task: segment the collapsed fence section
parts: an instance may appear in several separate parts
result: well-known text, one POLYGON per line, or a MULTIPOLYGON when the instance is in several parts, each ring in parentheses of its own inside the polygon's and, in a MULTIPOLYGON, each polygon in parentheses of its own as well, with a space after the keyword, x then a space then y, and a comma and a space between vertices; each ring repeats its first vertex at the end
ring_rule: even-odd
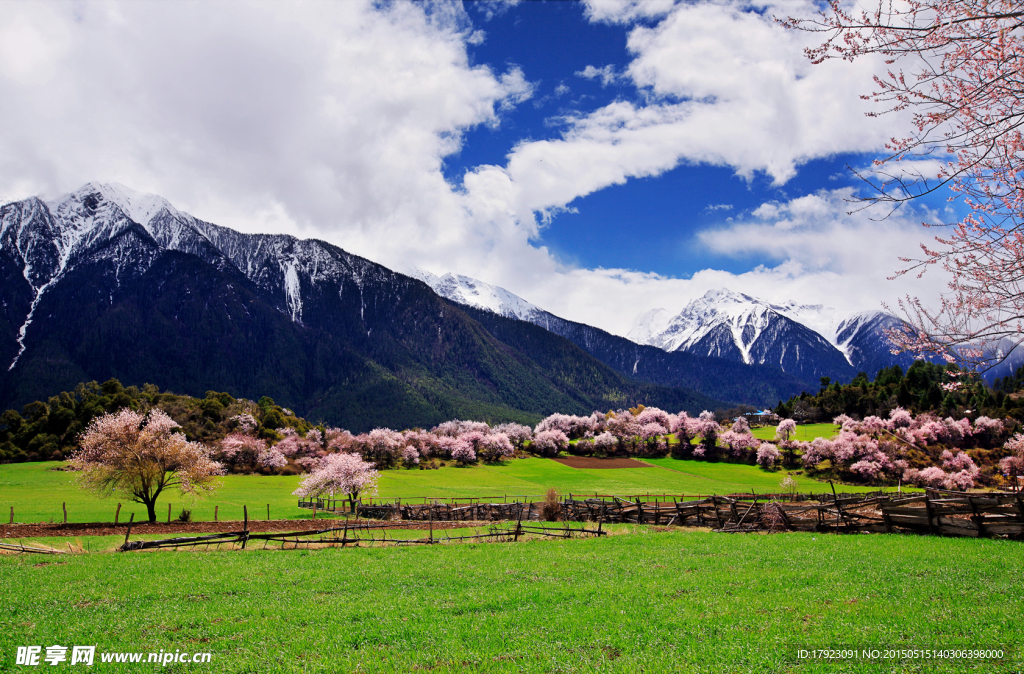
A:
POLYGON ((341 526, 286 532, 252 533, 246 528, 242 530, 202 536, 176 538, 148 541, 129 541, 127 537, 119 551, 138 551, 150 549, 198 547, 203 546, 207 549, 225 544, 244 549, 250 541, 264 541, 263 549, 280 542, 281 549, 305 547, 354 547, 390 545, 431 545, 471 541, 482 542, 513 542, 527 536, 538 536, 560 538, 598 537, 607 535, 600 524, 595 528, 564 526, 523 525, 522 521, 510 522, 503 526, 491 526, 483 533, 452 536, 429 529, 427 537, 416 538, 388 537, 388 531, 401 530, 401 525, 391 523, 365 522, 347 522, 341 526))

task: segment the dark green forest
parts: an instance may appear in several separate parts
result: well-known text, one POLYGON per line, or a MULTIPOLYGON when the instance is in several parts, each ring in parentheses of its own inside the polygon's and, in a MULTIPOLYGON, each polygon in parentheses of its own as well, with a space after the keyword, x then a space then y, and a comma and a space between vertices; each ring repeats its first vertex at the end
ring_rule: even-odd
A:
POLYGON ((95 417, 127 407, 143 413, 157 406, 179 423, 188 439, 211 443, 220 440, 233 429, 232 416, 249 412, 259 423, 257 434, 269 440, 281 439, 276 429, 292 427, 302 434, 314 426, 266 396, 256 402, 232 397, 228 393, 208 391, 204 399, 161 391, 153 384, 125 387, 115 378, 100 384, 94 381, 80 384, 72 391, 65 391, 44 401, 35 401, 25 405, 21 413, 11 409, 0 415, 0 463, 31 461, 64 460, 77 446, 78 436, 95 417))
POLYGON ((919 360, 914 362, 905 373, 899 365, 881 369, 872 382, 862 371, 848 384, 839 384, 823 376, 819 392, 812 394, 806 392, 779 403, 774 411, 784 418, 792 418, 800 422, 826 422, 841 414, 861 418, 872 415, 887 417, 892 409, 901 407, 917 414, 929 412, 945 417, 984 416, 995 418, 1010 417, 1024 422, 1024 394, 1019 393, 1024 386, 1024 366, 1018 368, 1013 375, 996 380, 992 389, 976 373, 963 370, 952 364, 944 365, 919 360), (959 389, 949 390, 943 386, 959 382, 959 389))

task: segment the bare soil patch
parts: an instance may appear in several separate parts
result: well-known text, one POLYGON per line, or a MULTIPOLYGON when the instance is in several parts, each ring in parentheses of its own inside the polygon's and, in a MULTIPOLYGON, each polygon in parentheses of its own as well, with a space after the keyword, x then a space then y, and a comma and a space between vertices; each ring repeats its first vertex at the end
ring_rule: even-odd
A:
POLYGON ((640 468, 653 467, 652 465, 630 458, 608 458, 586 457, 577 457, 564 457, 554 458, 553 460, 567 466, 580 469, 602 469, 625 468, 640 468))
MULTIPOLYGON (((67 536, 71 537, 85 536, 125 535, 128 523, 119 523, 116 527, 110 523, 78 523, 60 524, 40 523, 28 524, 0 525, 0 539, 14 539, 67 536)), ((185 523, 172 521, 171 523, 133 523, 131 535, 187 533, 199 534, 238 531, 243 530, 243 521, 234 521, 185 523)), ((249 521, 249 532, 282 532, 306 530, 320 527, 343 526, 345 520, 318 519, 314 520, 293 520, 249 521)), ((359 520, 363 522, 380 522, 394 529, 427 530, 430 526, 430 522, 359 520)), ((434 530, 493 526, 494 522, 459 521, 455 522, 433 522, 434 530)))

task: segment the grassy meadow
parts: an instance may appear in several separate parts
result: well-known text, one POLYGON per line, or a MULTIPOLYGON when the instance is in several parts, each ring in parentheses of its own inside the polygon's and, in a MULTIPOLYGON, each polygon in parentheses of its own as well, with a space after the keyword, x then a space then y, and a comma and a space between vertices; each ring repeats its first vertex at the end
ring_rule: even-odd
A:
MULTIPOLYGON (((1024 598, 1024 550, 1018 542, 887 535, 841 536, 815 534, 727 535, 685 530, 665 532, 628 526, 603 539, 393 548, 138 553, 0 557, 0 592, 6 608, 0 615, 0 671, 36 671, 12 666, 17 645, 96 645, 98 651, 183 651, 213 653, 210 664, 119 665, 97 663, 90 671, 246 672, 1019 672, 1022 634, 1017 617, 1024 598), (826 662, 797 658, 798 649, 835 648, 1004 648, 1003 661, 932 660, 826 662)), ((85 671, 66 665, 46 671, 85 671)))
MULTIPOLYGON (((59 556, 0 554, 0 671, 85 671, 85 666, 15 666, 18 646, 96 645, 94 671, 101 672, 574 672, 1020 672, 1023 635, 1016 617, 1024 597, 1024 549, 1020 542, 892 535, 838 535, 818 534, 731 535, 691 529, 612 524, 607 538, 336 549, 266 549, 113 553, 123 536, 45 538, 29 541, 77 552, 59 556), (801 649, 902 649, 1003 649, 1002 660, 853 659, 826 661, 798 657, 801 649), (211 653, 209 663, 157 665, 144 660, 158 652, 211 653), (141 664, 102 662, 103 652, 144 653, 141 664)), ((383 471, 379 485, 382 499, 436 496, 541 496, 549 487, 571 494, 704 494, 776 490, 784 472, 767 473, 752 465, 662 459, 648 460, 649 468, 577 470, 547 459, 522 459, 495 466, 383 471)), ((100 500, 73 485, 74 473, 50 470, 59 463, 0 465, 0 515, 14 504, 17 521, 60 521, 62 500, 72 522, 111 521, 117 500, 100 500)), ((292 495, 299 477, 225 476, 220 491, 193 506, 197 519, 210 520, 217 505, 222 520, 239 519, 243 503, 259 519, 270 503, 272 518, 309 518, 292 495)), ((828 491, 829 485, 797 476, 801 491, 828 491)), ((144 519, 144 508, 125 502, 121 518, 144 519)), ((425 532, 390 533, 390 537, 422 537, 425 532)))
MULTIPOLYGON (((840 427, 837 425, 829 423, 821 423, 817 424, 812 424, 796 425, 795 441, 808 442, 819 437, 831 438, 838 434, 840 427)), ((776 426, 764 426, 751 429, 751 433, 760 440, 771 441, 775 439, 776 426)))
MULTIPOLYGON (((539 499, 552 487, 560 494, 589 495, 600 494, 629 495, 660 494, 712 495, 755 491, 759 493, 777 492, 785 471, 766 472, 756 466, 666 458, 646 460, 650 467, 622 469, 576 469, 548 459, 532 458, 509 461, 499 465, 479 465, 463 468, 448 466, 435 470, 382 470, 377 498, 478 497, 498 499, 528 496, 539 499)), ((69 522, 112 521, 119 500, 123 505, 119 520, 126 521, 133 512, 136 520, 146 520, 145 508, 120 497, 102 499, 74 485, 75 473, 53 470, 59 462, 0 464, 0 517, 6 522, 13 506, 15 522, 63 521, 62 504, 66 503, 69 522)), ((266 519, 269 504, 271 519, 308 519, 309 511, 299 509, 293 491, 297 488, 300 476, 227 475, 221 478, 221 487, 211 495, 190 504, 175 491, 162 495, 156 506, 160 521, 165 521, 169 502, 175 518, 183 506, 191 507, 195 521, 212 521, 217 507, 219 520, 241 520, 243 506, 248 506, 251 518, 266 519)), ((800 492, 830 491, 830 485, 795 474, 800 492)), ((841 491, 866 491, 868 487, 840 486, 841 491)))

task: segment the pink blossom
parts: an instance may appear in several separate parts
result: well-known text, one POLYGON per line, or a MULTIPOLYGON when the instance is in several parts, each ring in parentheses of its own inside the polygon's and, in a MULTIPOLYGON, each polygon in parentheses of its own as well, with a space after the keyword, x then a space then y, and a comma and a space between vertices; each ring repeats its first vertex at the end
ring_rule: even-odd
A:
POLYGON ((671 425, 670 415, 666 412, 655 407, 646 407, 636 418, 637 422, 642 426, 652 423, 657 424, 666 430, 663 431, 667 433, 671 425))
POLYGON ((451 452, 451 457, 461 465, 468 465, 476 462, 477 458, 476 454, 471 443, 465 440, 463 436, 455 439, 451 452))
POLYGON ((701 413, 693 426, 696 435, 701 436, 702 440, 701 444, 705 450, 713 449, 717 444, 717 438, 720 428, 713 413, 705 410, 701 413))
POLYGON ((859 422, 857 422, 846 414, 841 414, 833 419, 833 424, 837 425, 841 427, 841 429, 845 429, 848 427, 852 427, 859 422))
POLYGON ((199 494, 216 488, 215 476, 224 474, 223 466, 211 458, 209 449, 200 443, 187 441, 184 435, 175 431, 181 427, 162 410, 154 408, 146 416, 126 407, 115 414, 104 414, 93 419, 79 438, 80 448, 71 456, 70 464, 80 471, 78 483, 102 496, 118 493, 147 506, 150 522, 156 522, 155 501, 166 488, 177 487, 183 494, 199 494))
POLYGON ((511 423, 506 423, 495 427, 493 432, 505 434, 515 447, 522 448, 524 444, 532 439, 532 430, 527 426, 521 424, 511 423))
POLYGON ((531 445, 531 451, 541 456, 550 457, 557 456, 559 452, 567 448, 569 441, 568 437, 562 432, 558 430, 547 430, 536 434, 531 445))
POLYGON ((667 429, 659 423, 651 422, 641 426, 639 430, 639 436, 643 439, 649 441, 667 433, 667 429))
POLYGON ((747 419, 743 416, 738 416, 730 429, 735 433, 740 434, 750 434, 750 427, 747 419))
POLYGON ((719 443, 728 448, 733 456, 738 457, 744 456, 749 451, 760 446, 761 441, 757 439, 750 433, 740 433, 732 430, 728 430, 721 434, 718 439, 719 443))
POLYGON ((407 446, 402 450, 401 457, 403 465, 408 468, 412 468, 420 463, 420 456, 418 451, 415 447, 407 446))
POLYGON ((855 424, 848 428, 844 426, 844 430, 851 430, 855 432, 872 435, 891 428, 890 423, 883 419, 877 416, 872 415, 863 419, 859 424, 855 424))
POLYGON ((287 465, 288 461, 282 453, 274 447, 270 447, 260 452, 257 458, 257 463, 260 465, 275 468, 280 468, 287 465))
POLYGON ((627 410, 618 412, 612 417, 606 420, 606 428, 621 441, 630 441, 639 434, 640 427, 631 413, 627 410))
POLYGON ((688 444, 694 435, 692 424, 694 420, 690 418, 685 411, 681 411, 676 416, 670 429, 683 444, 688 444))
POLYGON ((326 429, 324 442, 326 449, 335 452, 344 452, 350 450, 354 441, 354 436, 347 430, 332 427, 326 429))
POLYGON ((232 417, 228 420, 236 423, 238 431, 245 434, 250 434, 254 432, 258 426, 257 420, 250 414, 240 414, 232 417))
POLYGON ((301 497, 316 497, 340 493, 347 494, 352 505, 362 492, 374 496, 379 475, 372 465, 357 455, 346 453, 329 454, 322 459, 318 467, 301 481, 299 487, 293 493, 301 497))
POLYGON ((618 444, 618 440, 610 432, 606 431, 596 436, 594 440, 595 448, 599 451, 606 454, 614 450, 618 444))
POLYGON ((776 440, 783 442, 787 441, 795 435, 796 431, 796 422, 792 419, 785 419, 780 422, 777 427, 775 436, 776 440))
POLYGON ((756 463, 765 469, 771 469, 781 462, 781 454, 775 445, 764 441, 759 447, 757 452, 756 463))
POLYGON ((948 471, 969 471, 976 475, 979 471, 978 467, 966 452, 959 452, 954 454, 948 450, 944 450, 941 456, 943 463, 942 467, 948 471))
POLYGON ((820 437, 802 445, 803 451, 802 461, 805 467, 812 468, 826 460, 831 460, 834 456, 834 442, 825 438, 820 437))
POLYGON ((901 428, 912 426, 913 420, 911 413, 901 407, 897 407, 891 411, 888 426, 890 430, 901 428))
POLYGON ((905 472, 903 477, 904 481, 918 486, 925 487, 939 488, 947 480, 948 476, 940 467, 932 466, 919 471, 915 469, 910 469, 905 472))
POLYGON ((496 462, 511 457, 514 453, 514 448, 508 436, 503 433, 496 432, 484 436, 478 445, 477 453, 482 460, 488 463, 496 462))

